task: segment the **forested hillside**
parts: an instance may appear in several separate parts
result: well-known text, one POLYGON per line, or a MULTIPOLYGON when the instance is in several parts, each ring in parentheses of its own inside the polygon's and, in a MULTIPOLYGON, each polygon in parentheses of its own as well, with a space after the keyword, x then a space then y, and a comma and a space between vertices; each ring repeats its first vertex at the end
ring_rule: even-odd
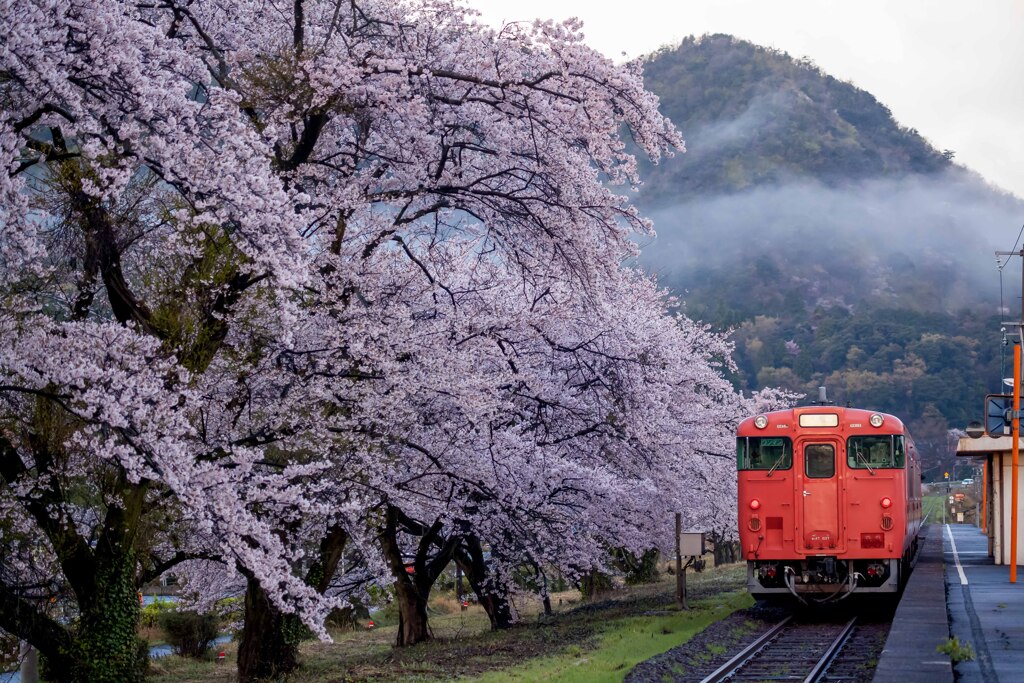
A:
MULTIPOLYGON (((688 38, 679 47, 652 54, 645 66, 646 84, 662 98, 662 110, 683 130, 688 152, 648 169, 639 202, 654 219, 658 238, 645 246, 641 262, 684 300, 688 315, 734 331, 739 371, 735 381, 746 390, 775 385, 815 394, 817 385, 827 385, 832 399, 887 411, 904 417, 927 448, 931 479, 944 469, 947 430, 978 418, 984 393, 998 391, 1001 372, 1000 284, 993 251, 1010 248, 1024 215, 1022 202, 987 185, 979 176, 954 163, 955 151, 937 149, 914 130, 902 125, 871 94, 822 72, 813 63, 725 35, 688 38)), ((1018 311, 1019 263, 1013 262, 1006 268, 1004 308, 1018 311)))

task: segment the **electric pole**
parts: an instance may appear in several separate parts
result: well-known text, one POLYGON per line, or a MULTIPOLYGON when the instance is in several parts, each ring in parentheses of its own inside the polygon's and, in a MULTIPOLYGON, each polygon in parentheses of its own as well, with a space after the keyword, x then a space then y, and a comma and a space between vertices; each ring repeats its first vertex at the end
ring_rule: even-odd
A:
POLYGON ((1012 441, 1011 492, 1010 582, 1015 584, 1017 580, 1017 545, 1018 523, 1019 449, 1020 427, 1021 367, 1021 344, 1024 340, 1024 273, 1024 247, 1018 252, 996 252, 996 256, 1020 256, 1022 260, 1021 303, 1021 316, 1019 322, 1006 324, 1016 324, 1018 331, 1018 339, 1014 346, 1013 404, 1011 437, 1012 441))

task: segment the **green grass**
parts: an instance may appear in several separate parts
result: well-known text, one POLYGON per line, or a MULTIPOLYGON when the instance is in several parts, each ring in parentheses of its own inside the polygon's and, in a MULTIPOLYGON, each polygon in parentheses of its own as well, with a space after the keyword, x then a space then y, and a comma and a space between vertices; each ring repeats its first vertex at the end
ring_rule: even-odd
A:
POLYGON ((638 663, 686 642, 710 624, 727 616, 735 610, 751 606, 754 602, 745 591, 734 591, 714 598, 698 601, 693 609, 662 616, 634 617, 610 620, 599 631, 595 647, 581 651, 579 647, 569 647, 563 654, 536 659, 520 666, 492 672, 467 680, 479 683, 498 683, 502 681, 558 681, 568 683, 597 683, 619 681, 638 663))
POLYGON ((922 515, 928 519, 929 523, 941 524, 943 517, 943 506, 946 505, 947 495, 944 493, 940 495, 929 495, 923 496, 922 503, 922 515))
MULTIPOLYGON (((617 588, 588 604, 576 590, 553 595, 554 617, 542 618, 540 601, 519 597, 516 604, 523 622, 508 631, 492 632, 484 612, 477 604, 462 612, 452 596, 438 595, 432 602, 430 624, 435 639, 412 647, 395 649, 396 624, 389 609, 375 615, 378 628, 332 632, 334 643, 305 642, 301 647, 299 669, 287 678, 288 683, 390 682, 419 683, 458 680, 484 683, 506 681, 620 681, 635 664, 685 642, 709 624, 753 603, 744 590, 746 566, 737 563, 688 575, 691 611, 678 612, 674 605, 674 578, 663 574, 657 583, 617 588)), ((153 661, 146 683, 234 683, 237 642, 220 647, 227 652, 227 662, 189 661, 174 656, 153 661)))

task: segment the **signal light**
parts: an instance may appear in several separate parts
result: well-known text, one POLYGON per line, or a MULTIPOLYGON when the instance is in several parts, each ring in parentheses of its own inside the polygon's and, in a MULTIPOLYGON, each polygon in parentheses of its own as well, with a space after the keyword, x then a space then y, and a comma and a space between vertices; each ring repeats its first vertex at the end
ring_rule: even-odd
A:
POLYGON ((880 502, 882 509, 889 509, 892 505, 892 500, 888 497, 883 497, 880 502))
POLYGON ((752 510, 758 510, 761 506, 761 505, 758 499, 751 499, 749 503, 749 508, 752 510))

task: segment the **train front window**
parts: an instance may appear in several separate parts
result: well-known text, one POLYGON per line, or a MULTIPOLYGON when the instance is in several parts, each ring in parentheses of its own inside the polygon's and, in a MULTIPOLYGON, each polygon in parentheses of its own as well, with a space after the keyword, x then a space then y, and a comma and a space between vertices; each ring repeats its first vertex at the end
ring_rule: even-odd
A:
POLYGON ((809 444, 804 447, 805 472, 807 477, 812 478, 831 478, 835 473, 835 454, 834 447, 830 444, 809 444))
POLYGON ((785 437, 742 437, 737 439, 737 470, 764 470, 772 472, 779 470, 787 470, 792 469, 793 455, 791 440, 785 437))
POLYGON ((847 458, 849 467, 859 469, 902 469, 905 465, 905 452, 904 437, 900 435, 874 435, 870 436, 858 436, 850 437, 847 442, 847 458))

